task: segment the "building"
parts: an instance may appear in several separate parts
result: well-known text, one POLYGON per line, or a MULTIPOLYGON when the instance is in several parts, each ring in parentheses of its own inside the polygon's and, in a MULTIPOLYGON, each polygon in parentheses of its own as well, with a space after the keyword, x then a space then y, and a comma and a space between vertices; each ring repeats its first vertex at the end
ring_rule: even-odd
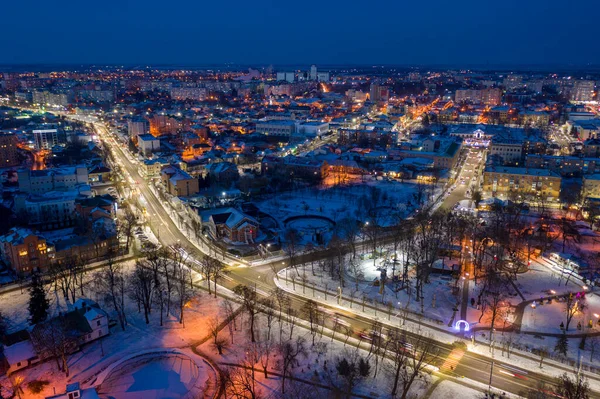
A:
POLYGON ((591 80, 578 80, 574 82, 574 83, 570 93, 570 100, 576 102, 585 102, 592 101, 594 96, 595 82, 591 80))
POLYGON ((67 384, 65 393, 48 397, 45 399, 101 399, 97 393, 95 388, 93 387, 85 389, 81 389, 79 384, 77 381, 76 383, 67 384))
POLYGON ((311 137, 319 137, 329 132, 329 123, 325 122, 311 121, 313 122, 304 122, 297 125, 296 128, 297 132, 306 136, 311 137))
POLYGON ((68 107, 70 100, 69 96, 65 93, 55 93, 47 91, 32 91, 32 102, 39 105, 44 106, 55 106, 68 107))
POLYGON ((205 170, 207 174, 211 181, 229 186, 234 182, 239 179, 239 172, 237 167, 235 164, 228 162, 217 162, 206 165, 205 170))
POLYGON ((600 198, 600 174, 594 174, 592 175, 587 175, 583 177, 582 192, 584 198, 600 198))
POLYGON ((19 191, 34 194, 43 194, 51 191, 70 190, 75 188, 80 185, 89 185, 88 169, 84 166, 70 166, 40 170, 36 170, 22 169, 18 171, 18 177, 19 191))
POLYGON ((203 87, 181 87, 177 88, 172 88, 170 91, 171 98, 174 100, 184 101, 187 100, 199 101, 203 101, 207 98, 208 90, 203 87))
POLYGON ((160 150, 160 140, 154 136, 150 134, 144 134, 139 136, 138 137, 138 147, 141 153, 146 156, 150 156, 154 152, 160 150))
POLYGON ((389 89, 386 87, 376 83, 372 83, 370 86, 370 100, 373 102, 386 102, 389 100, 390 94, 389 89))
POLYGON ((523 157, 523 142, 519 140, 498 139, 492 141, 490 149, 490 156, 496 156, 500 158, 503 164, 518 164, 522 161, 523 157))
POLYGON ((44 149, 45 150, 49 150, 57 145, 66 143, 66 136, 63 130, 58 128, 53 128, 49 129, 37 129, 32 131, 34 139, 35 147, 38 150, 44 149))
POLYGON ((42 271, 46 271, 49 265, 49 261, 53 256, 54 248, 47 243, 45 237, 36 233, 29 229, 25 228, 12 228, 8 233, 0 237, 0 253, 3 261, 19 275, 25 275, 37 270, 42 271))
POLYGON ((10 133, 0 132, 0 167, 9 167, 18 166, 20 163, 18 155, 17 146, 18 144, 16 135, 14 133, 10 133))
POLYGON ((169 164, 165 159, 161 158, 156 158, 154 159, 147 159, 142 162, 141 169, 142 173, 146 178, 150 178, 160 176, 160 173, 163 167, 169 164))
POLYGON ((304 157, 297 157, 293 156, 281 157, 265 156, 261 163, 261 170, 263 174, 270 175, 282 175, 292 179, 297 178, 305 180, 311 180, 320 181, 328 175, 329 169, 329 165, 324 161, 320 161, 304 157))
POLYGON ((259 232, 259 224, 257 220, 234 208, 227 208, 217 213, 212 213, 208 220, 208 226, 211 236, 215 239, 225 239, 231 242, 242 242, 247 244, 254 243, 259 232))
POLYGON ((88 173, 90 183, 98 183, 109 182, 111 179, 111 169, 103 165, 95 165, 88 173))
POLYGON ((388 148, 397 142, 397 134, 391 131, 376 129, 369 130, 363 129, 338 129, 338 143, 342 145, 354 145, 365 148, 388 148))
POLYGON ((258 122, 256 125, 256 132, 262 134, 269 136, 284 137, 288 138, 293 135, 296 131, 296 122, 292 120, 268 120, 270 121, 258 122))
MULTIPOLYGON (((23 368, 31 364, 50 359, 56 357, 56 350, 51 347, 59 335, 67 355, 79 351, 80 346, 103 337, 109 334, 109 318, 107 313, 95 302, 89 299, 81 298, 76 301, 72 310, 35 325, 30 329, 21 330, 11 334, 7 338, 8 344, 3 353, 5 359, 9 367, 8 374, 23 368)), ((69 384, 67 388, 67 395, 52 396, 51 398, 86 399, 93 399, 99 396, 84 395, 79 389, 78 384, 69 384)))
POLYGON ((75 205, 75 200, 80 196, 77 190, 71 191, 56 191, 46 192, 40 195, 20 194, 15 195, 14 200, 14 209, 15 213, 21 220, 25 219, 28 225, 41 230, 47 230, 68 227, 74 225, 76 220, 75 205))
POLYGON ((316 65, 312 65, 310 71, 310 80, 317 80, 317 69, 316 65))
POLYGON ((161 180, 166 189, 171 195, 179 197, 190 196, 197 194, 199 191, 199 183, 198 179, 193 177, 186 172, 174 166, 167 166, 161 170, 161 180))
POLYGON ((462 144, 453 140, 444 140, 428 138, 421 142, 419 146, 414 146, 409 149, 402 149, 394 152, 394 158, 402 160, 409 158, 415 158, 431 160, 435 169, 451 169, 455 167, 458 161, 461 145, 462 144))
POLYGON ((329 82, 330 80, 330 73, 328 72, 318 72, 317 75, 317 80, 320 82, 329 82))
POLYGON ((514 196, 519 199, 536 202, 542 200, 550 202, 558 202, 560 193, 561 177, 557 174, 549 170, 545 169, 518 167, 494 166, 487 166, 484 171, 483 176, 483 193, 489 197, 497 197, 503 199, 510 199, 514 196))
POLYGON ((144 119, 138 118, 140 119, 136 119, 128 121, 128 134, 130 138, 135 138, 141 135, 144 135, 148 133, 148 122, 144 119))
POLYGON ((488 88, 480 90, 473 89, 457 90, 455 94, 455 102, 460 104, 461 103, 465 103, 481 104, 495 106, 500 104, 502 99, 502 91, 497 88, 488 88))

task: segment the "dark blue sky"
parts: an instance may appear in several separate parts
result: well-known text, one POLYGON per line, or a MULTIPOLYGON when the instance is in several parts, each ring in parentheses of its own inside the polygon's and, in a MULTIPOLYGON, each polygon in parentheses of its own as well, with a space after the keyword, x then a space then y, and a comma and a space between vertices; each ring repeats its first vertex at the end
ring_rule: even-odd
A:
POLYGON ((316 1, 166 0, 109 0, 105 1, 69 0, 5 0, 1 8, 3 14, 0 53, 0 63, 47 63, 202 64, 232 62, 246 64, 463 64, 600 64, 600 1, 517 0, 391 1, 328 0, 316 1))

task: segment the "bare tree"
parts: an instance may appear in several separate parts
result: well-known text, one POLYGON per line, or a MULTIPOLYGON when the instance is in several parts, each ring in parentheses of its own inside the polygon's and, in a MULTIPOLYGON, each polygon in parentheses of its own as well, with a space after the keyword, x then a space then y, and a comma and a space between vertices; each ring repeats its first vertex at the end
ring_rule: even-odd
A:
POLYGON ((250 321, 250 330, 251 342, 255 342, 255 322, 256 316, 258 312, 258 300, 256 292, 254 289, 242 284, 235 286, 233 291, 238 297, 242 302, 243 307, 248 314, 250 321))
POLYGON ((213 340, 212 347, 217 350, 219 355, 223 355, 223 350, 227 348, 229 343, 224 337, 220 337, 220 333, 221 327, 219 321, 218 316, 214 316, 216 317, 211 318, 208 323, 208 327, 209 333, 213 340))
POLYGON ((154 288, 154 279, 152 271, 148 266, 146 260, 136 261, 133 272, 130 277, 130 288, 132 297, 136 299, 142 306, 146 323, 147 324, 151 323, 149 317, 151 313, 153 300, 154 288))
POLYGON ((254 369, 254 365, 249 363, 248 361, 243 360, 240 366, 232 366, 222 371, 223 383, 225 390, 225 397, 236 399, 258 399, 258 394, 255 388, 254 369))
POLYGON ((103 300, 105 304, 109 304, 113 309, 116 314, 123 332, 127 324, 127 320, 125 312, 125 294, 126 280, 123 272, 123 268, 121 264, 115 264, 113 256, 109 256, 108 260, 105 266, 97 275, 93 282, 96 291, 103 300))
POLYGON ((315 344, 315 337, 318 331, 321 317, 321 313, 318 304, 312 300, 308 300, 302 305, 301 312, 305 319, 309 321, 311 336, 312 334, 312 346, 316 345, 315 344))
POLYGON ((227 323, 231 340, 231 344, 235 343, 234 342, 234 331, 237 330, 236 317, 236 313, 234 309, 233 304, 229 299, 225 299, 221 306, 224 311, 226 318, 229 322, 227 323))
POLYGON ((565 302, 564 309, 566 317, 565 331, 568 331, 571 322, 573 318, 578 311, 583 309, 585 305, 585 298, 579 294, 575 294, 572 292, 568 292, 565 297, 565 302))
POLYGON ((285 394, 285 385, 286 379, 292 375, 292 368, 297 364, 299 356, 307 356, 307 351, 305 347, 305 341, 303 337, 298 336, 295 341, 287 341, 280 345, 279 351, 282 359, 282 394, 285 394))
POLYGON ((401 368, 400 373, 401 388, 402 390, 401 399, 406 399, 409 391, 415 379, 423 377, 429 373, 429 369, 427 367, 437 356, 437 350, 431 337, 426 337, 422 335, 416 335, 409 338, 407 336, 407 342, 409 346, 411 353, 406 362, 406 367, 401 368))

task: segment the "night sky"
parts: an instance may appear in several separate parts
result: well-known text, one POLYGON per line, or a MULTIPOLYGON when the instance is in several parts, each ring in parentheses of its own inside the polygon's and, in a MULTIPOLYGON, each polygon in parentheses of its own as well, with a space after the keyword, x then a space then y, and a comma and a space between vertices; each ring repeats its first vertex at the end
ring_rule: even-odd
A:
POLYGON ((198 65, 231 62, 243 64, 425 64, 448 65, 600 64, 600 1, 519 0, 391 1, 365 1, 349 0, 301 1, 181 0, 177 1, 139 0, 76 1, 66 0, 5 0, 2 5, 0 64, 29 63, 176 64, 198 65))

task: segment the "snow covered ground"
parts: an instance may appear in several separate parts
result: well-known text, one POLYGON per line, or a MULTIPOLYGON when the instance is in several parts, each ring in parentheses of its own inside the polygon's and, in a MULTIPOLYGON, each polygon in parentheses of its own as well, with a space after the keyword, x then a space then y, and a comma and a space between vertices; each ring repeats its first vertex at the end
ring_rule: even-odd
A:
MULTIPOLYGON (((82 347, 80 351, 69 356, 70 375, 68 379, 63 372, 58 371, 56 364, 53 360, 25 369, 12 375, 12 379, 19 375, 24 378, 24 387, 27 398, 37 399, 52 395, 55 389, 57 393, 64 392, 66 384, 72 382, 81 382, 85 387, 94 382, 96 375, 111 364, 125 356, 144 350, 151 349, 177 348, 182 349, 188 348, 208 334, 207 325, 209 320, 221 312, 222 299, 209 297, 207 293, 196 292, 185 308, 184 324, 179 323, 179 313, 174 304, 169 315, 165 316, 164 325, 159 326, 160 310, 155 306, 152 313, 150 324, 146 324, 143 313, 139 313, 136 304, 131 300, 127 301, 127 318, 128 324, 124 332, 118 325, 111 329, 111 334, 99 340, 94 341, 82 347), (50 382, 40 394, 31 394, 26 385, 33 380, 44 380, 50 382)), ((3 315, 9 319, 10 330, 14 331, 26 327, 28 314, 27 308, 28 296, 27 291, 10 293, 0 295, 0 309, 3 315)), ((48 288, 52 314, 69 309, 70 304, 65 302, 61 295, 56 295, 51 287, 48 288)), ((101 297, 100 299, 88 285, 84 292, 86 296, 102 305, 101 297)), ((5 375, 0 380, 0 384, 5 387, 11 386, 5 375)), ((116 318, 110 307, 102 306, 112 318, 116 318)), ((94 273, 88 273, 88 279, 93 279, 94 273)), ((128 262, 129 268, 133 262, 128 262)))
MULTIPOLYGON (((306 215, 316 215, 328 217, 335 222, 347 217, 364 221, 368 219, 366 212, 372 204, 371 189, 379 189, 379 204, 381 216, 380 224, 384 226, 394 224, 401 217, 405 217, 418 207, 418 188, 416 184, 405 182, 378 180, 371 176, 367 176, 365 182, 356 182, 347 186, 324 188, 314 187, 281 194, 257 204, 261 210, 277 219, 282 226, 283 221, 291 216, 306 215)), ((435 194, 440 194, 438 189, 435 194)))

